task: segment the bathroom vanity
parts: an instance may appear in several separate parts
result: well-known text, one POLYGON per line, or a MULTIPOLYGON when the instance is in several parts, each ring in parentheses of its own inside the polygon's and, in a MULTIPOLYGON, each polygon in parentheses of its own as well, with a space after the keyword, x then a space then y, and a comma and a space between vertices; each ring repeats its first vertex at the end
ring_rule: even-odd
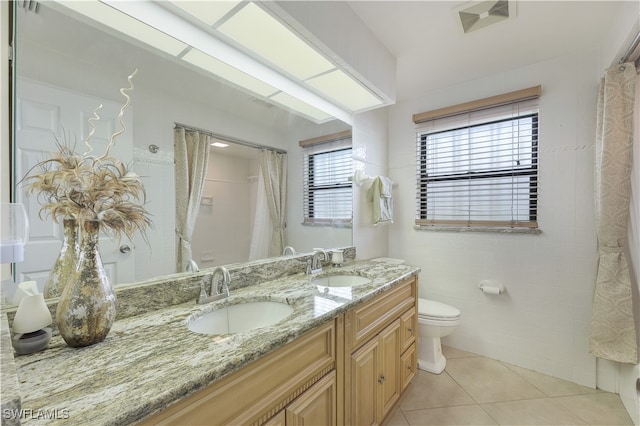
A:
POLYGON ((349 261, 341 268, 326 268, 321 275, 362 276, 370 279, 354 287, 319 286, 309 275, 298 273, 231 290, 230 298, 204 305, 195 305, 195 299, 118 320, 103 343, 77 350, 66 346, 60 337, 53 338, 49 349, 36 354, 14 357, 21 401, 22 424, 81 424, 89 419, 92 424, 285 424, 313 423, 322 424, 380 423, 398 400, 416 371, 416 340, 417 268, 406 265, 369 261, 349 261), (191 332, 186 324, 204 313, 226 306, 256 300, 286 303, 294 309, 291 315, 275 325, 226 335, 209 335, 191 332), (56 411, 64 415, 52 420, 24 413, 51 413, 56 411))

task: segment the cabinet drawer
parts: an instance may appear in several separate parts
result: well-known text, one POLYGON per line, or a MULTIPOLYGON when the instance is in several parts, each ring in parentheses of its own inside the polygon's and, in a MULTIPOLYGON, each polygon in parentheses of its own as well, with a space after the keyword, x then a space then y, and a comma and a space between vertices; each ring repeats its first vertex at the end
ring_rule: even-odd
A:
POLYGON ((380 331, 416 303, 416 281, 415 277, 411 277, 402 283, 366 302, 359 306, 353 308, 346 313, 345 320, 345 327, 346 349, 352 352, 380 331))
POLYGON ((210 424, 213 418, 216 424, 261 424, 276 414, 306 389, 336 367, 336 338, 335 321, 330 321, 266 356, 223 379, 169 407, 164 411, 143 421, 142 424, 166 425, 173 424, 210 424))
POLYGON ((416 341, 417 329, 417 315, 416 308, 412 307, 401 316, 401 333, 402 353, 406 350, 416 341))
POLYGON ((402 391, 404 391, 416 373, 417 367, 416 345, 413 344, 404 352, 401 358, 401 371, 402 387, 402 391))

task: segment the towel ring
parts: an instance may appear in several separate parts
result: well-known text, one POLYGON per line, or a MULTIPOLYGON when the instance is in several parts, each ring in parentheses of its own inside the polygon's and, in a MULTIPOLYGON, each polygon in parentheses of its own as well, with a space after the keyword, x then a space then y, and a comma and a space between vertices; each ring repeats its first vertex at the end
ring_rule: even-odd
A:
POLYGON ((353 180, 355 182, 356 186, 361 187, 366 181, 371 180, 371 177, 367 175, 362 171, 358 169, 355 173, 353 180))

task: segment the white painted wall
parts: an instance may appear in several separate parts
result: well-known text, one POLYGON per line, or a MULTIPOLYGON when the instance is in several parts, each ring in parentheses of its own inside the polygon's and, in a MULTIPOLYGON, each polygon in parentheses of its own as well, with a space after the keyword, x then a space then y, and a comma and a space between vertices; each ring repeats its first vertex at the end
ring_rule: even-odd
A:
POLYGON ((596 385, 595 358, 588 354, 588 339, 591 314, 592 277, 596 250, 593 210, 592 181, 596 99, 598 79, 598 57, 595 51, 560 58, 435 91, 417 99, 391 107, 389 114, 389 166, 391 178, 398 183, 396 223, 390 228, 389 255, 406 259, 410 263, 421 267, 419 296, 447 303, 462 310, 462 323, 455 334, 445 340, 445 344, 589 386, 596 385), (414 230, 415 206, 415 133, 411 115, 416 113, 533 86, 542 84, 540 104, 539 167, 539 223, 542 235, 434 232, 414 230), (496 279, 506 286, 508 293, 498 296, 487 296, 477 289, 481 279, 496 279))

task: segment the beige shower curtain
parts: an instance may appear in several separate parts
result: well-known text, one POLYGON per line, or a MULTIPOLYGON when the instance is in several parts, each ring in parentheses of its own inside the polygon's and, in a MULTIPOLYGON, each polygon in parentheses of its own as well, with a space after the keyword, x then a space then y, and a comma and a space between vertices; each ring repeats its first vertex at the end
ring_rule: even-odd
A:
POLYGON ((627 231, 631 186, 630 176, 632 163, 634 106, 636 70, 632 62, 608 69, 599 89, 594 172, 596 228, 598 243, 598 257, 593 300, 590 342, 590 352, 597 357, 625 363, 638 363, 638 358, 631 282, 628 265, 624 250, 627 231))
POLYGON ((176 188, 176 232, 178 240, 176 268, 178 272, 184 271, 185 263, 192 259, 191 239, 197 216, 202 196, 209 157, 210 143, 209 136, 193 130, 188 130, 182 127, 175 127, 174 132, 174 137, 176 188))
POLYGON ((286 207, 287 157, 287 153, 279 153, 269 150, 262 150, 261 155, 261 170, 264 180, 266 195, 273 231, 269 252, 269 256, 277 256, 281 255, 284 248, 284 234, 286 207))

